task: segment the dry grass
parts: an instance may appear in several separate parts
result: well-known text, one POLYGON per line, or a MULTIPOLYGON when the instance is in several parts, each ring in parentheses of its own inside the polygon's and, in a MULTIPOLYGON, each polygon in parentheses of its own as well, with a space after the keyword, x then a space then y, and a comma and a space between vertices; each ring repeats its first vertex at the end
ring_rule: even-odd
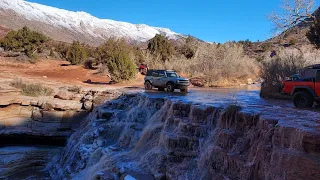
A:
POLYGON ((53 91, 53 89, 46 87, 39 83, 31 83, 23 81, 21 78, 16 78, 11 82, 11 86, 22 90, 23 95, 30 96, 35 96, 33 97, 40 96, 47 96, 52 95, 53 91))
POLYGON ((285 78, 290 76, 299 72, 302 68, 312 64, 320 63, 320 51, 315 49, 311 46, 303 46, 299 48, 284 48, 280 49, 278 54, 276 57, 270 58, 268 57, 263 60, 261 68, 261 76, 264 81, 261 87, 261 91, 260 95, 265 98, 270 97, 280 99, 287 99, 288 97, 281 95, 281 90, 282 82, 285 78))
POLYGON ((72 86, 67 88, 69 92, 80 93, 82 89, 80 86, 74 85, 72 86))
POLYGON ((248 78, 256 78, 259 72, 259 68, 258 64, 254 59, 250 58, 244 54, 243 46, 238 44, 232 43, 227 43, 222 45, 203 43, 199 43, 194 58, 188 59, 182 55, 173 57, 168 61, 164 63, 161 62, 160 57, 154 57, 147 52, 143 53, 144 58, 151 68, 160 69, 171 69, 175 70, 180 73, 185 74, 191 78, 196 77, 200 77, 204 79, 206 83, 206 86, 225 86, 246 83, 248 78))

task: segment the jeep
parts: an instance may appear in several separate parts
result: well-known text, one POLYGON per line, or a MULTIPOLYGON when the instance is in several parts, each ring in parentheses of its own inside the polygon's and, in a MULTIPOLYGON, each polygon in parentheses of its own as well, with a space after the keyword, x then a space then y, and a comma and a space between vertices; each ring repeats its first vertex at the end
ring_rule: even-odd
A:
POLYGON ((292 77, 289 79, 282 82, 283 84, 283 88, 282 90, 284 94, 288 94, 292 96, 293 96, 293 102, 296 108, 308 108, 313 106, 314 102, 315 102, 320 105, 320 64, 316 64, 316 65, 309 66, 303 69, 299 75, 299 76, 295 75, 294 78, 292 77))
POLYGON ((167 92, 172 92, 176 89, 180 89, 182 93, 183 92, 187 92, 188 91, 189 81, 188 79, 182 78, 174 71, 170 70, 148 70, 145 78, 144 79, 145 83, 144 83, 146 91, 147 90, 151 90, 153 87, 158 88, 159 91, 164 91, 166 87, 167 92))

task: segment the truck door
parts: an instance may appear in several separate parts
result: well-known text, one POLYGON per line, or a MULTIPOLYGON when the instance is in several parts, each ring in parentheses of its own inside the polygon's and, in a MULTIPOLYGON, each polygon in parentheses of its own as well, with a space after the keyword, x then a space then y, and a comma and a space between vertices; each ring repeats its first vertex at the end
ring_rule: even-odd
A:
POLYGON ((320 70, 317 70, 316 74, 315 87, 315 91, 317 96, 320 97, 320 70))
POLYGON ((160 86, 159 85, 159 80, 160 76, 159 78, 159 72, 155 71, 152 73, 152 85, 156 87, 160 86))
POLYGON ((159 87, 165 88, 166 86, 166 81, 167 83, 166 79, 166 75, 165 71, 159 71, 159 78, 160 76, 159 81, 159 85, 158 83, 159 87))

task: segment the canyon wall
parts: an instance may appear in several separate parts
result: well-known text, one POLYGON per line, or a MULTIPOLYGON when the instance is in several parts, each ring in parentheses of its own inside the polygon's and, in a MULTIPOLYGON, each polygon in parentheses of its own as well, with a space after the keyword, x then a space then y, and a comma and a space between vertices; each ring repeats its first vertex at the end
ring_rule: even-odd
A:
POLYGON ((125 179, 129 178, 142 179, 288 179, 320 179, 320 130, 319 113, 306 111, 297 111, 300 118, 290 114, 286 114, 286 109, 282 109, 282 115, 280 116, 264 110, 258 114, 234 105, 224 108, 173 101, 161 98, 152 98, 142 94, 123 95, 122 97, 95 108, 83 122, 78 130, 70 137, 64 150, 55 157, 47 167, 53 179, 125 179))

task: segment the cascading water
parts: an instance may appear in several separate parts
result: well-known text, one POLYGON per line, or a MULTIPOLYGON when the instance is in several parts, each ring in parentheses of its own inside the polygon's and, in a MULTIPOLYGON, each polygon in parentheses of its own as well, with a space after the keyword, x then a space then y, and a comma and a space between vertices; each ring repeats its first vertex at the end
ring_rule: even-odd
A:
MULTIPOLYGON (((260 115, 244 110, 237 106, 232 105, 227 108, 222 108, 203 105, 198 105, 169 100, 162 98, 152 98, 142 94, 129 94, 119 98, 94 109, 87 119, 82 123, 80 128, 71 136, 64 151, 53 159, 47 168, 50 172, 53 179, 122 179, 126 177, 133 177, 137 179, 320 179, 320 132, 315 127, 305 127, 300 124, 285 123, 290 116, 275 117, 268 114, 260 115)), ((319 115, 301 112, 300 115, 309 114, 309 119, 317 121, 319 115)), ((301 122, 296 118, 295 122, 301 122)))

